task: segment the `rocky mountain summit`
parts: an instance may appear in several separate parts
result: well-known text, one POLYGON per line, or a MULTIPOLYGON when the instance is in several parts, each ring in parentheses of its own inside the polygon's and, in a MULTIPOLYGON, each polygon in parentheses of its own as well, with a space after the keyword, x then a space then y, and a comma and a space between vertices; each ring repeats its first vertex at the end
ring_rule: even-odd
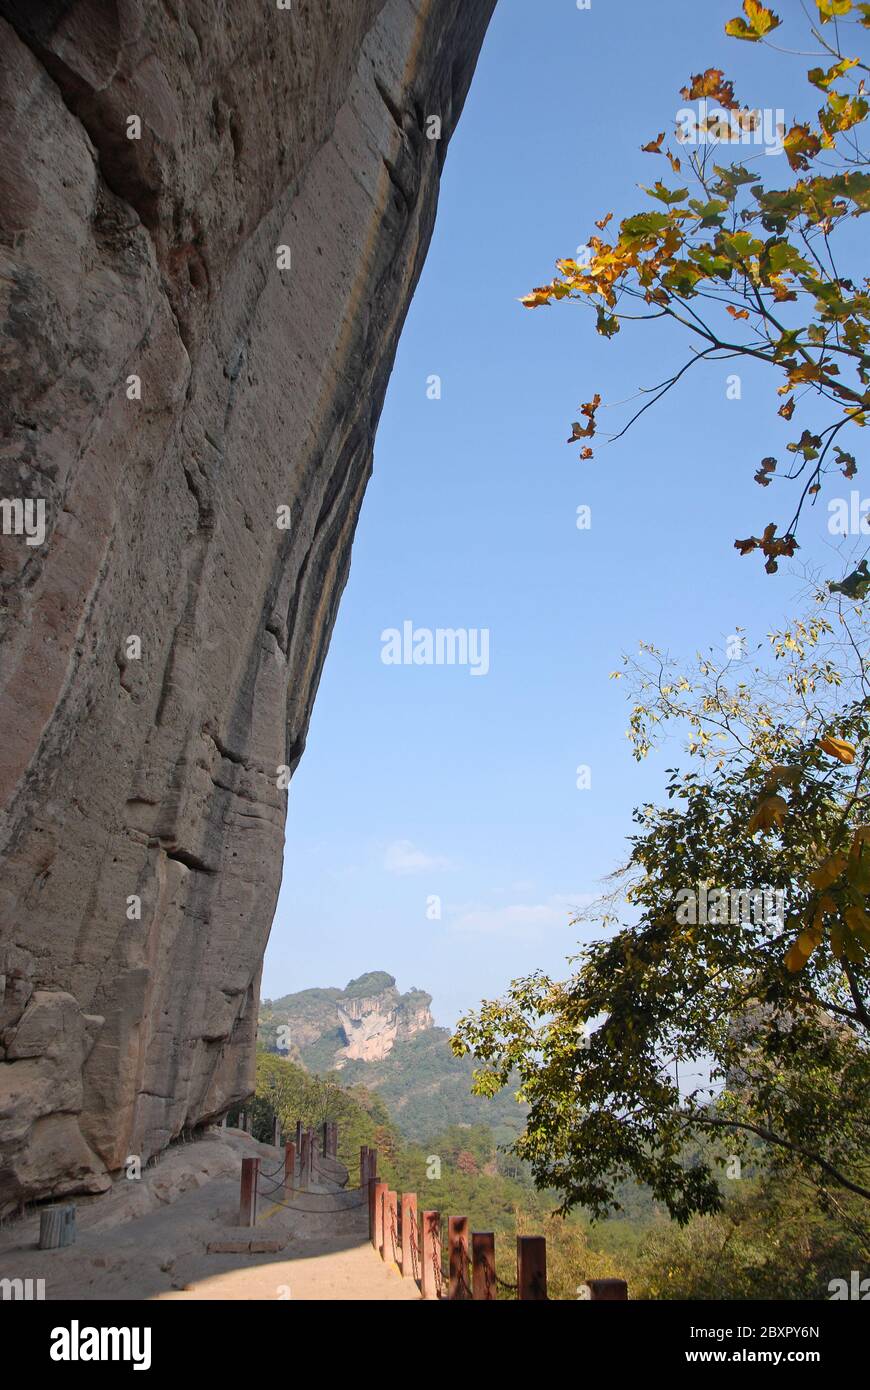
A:
POLYGON ((387 1057, 396 1044, 435 1027, 431 1012, 431 995, 415 988, 402 995, 397 989, 395 978, 385 972, 374 971, 350 981, 345 989, 312 989, 261 1004, 259 1036, 264 1045, 278 1052, 297 1055, 306 1066, 339 1070, 350 1061, 376 1062, 387 1057))
POLYGON ((375 970, 350 981, 346 988, 315 988, 261 1002, 258 1036, 260 1046, 318 1074, 341 1072, 341 1084, 379 1092, 405 1137, 418 1143, 452 1124, 490 1126, 500 1143, 512 1140, 521 1131, 525 1107, 518 1104, 510 1086, 491 1100, 472 1095, 474 1060, 454 1056, 450 1044, 450 1030, 435 1025, 431 1011, 432 996, 419 988, 400 993, 393 975, 375 970))

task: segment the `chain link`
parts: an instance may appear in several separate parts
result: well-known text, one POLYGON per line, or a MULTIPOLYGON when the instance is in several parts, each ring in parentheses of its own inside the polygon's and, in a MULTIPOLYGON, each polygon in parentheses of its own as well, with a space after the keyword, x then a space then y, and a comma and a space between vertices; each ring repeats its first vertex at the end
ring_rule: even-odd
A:
MULTIPOLYGON (((366 1201, 356 1202, 342 1207, 320 1208, 302 1207, 273 1198, 273 1204, 305 1215, 333 1215, 360 1210, 366 1205, 366 1201)), ((314 1194, 300 1190, 290 1189, 299 1195, 321 1197, 329 1196, 331 1194, 314 1194)))

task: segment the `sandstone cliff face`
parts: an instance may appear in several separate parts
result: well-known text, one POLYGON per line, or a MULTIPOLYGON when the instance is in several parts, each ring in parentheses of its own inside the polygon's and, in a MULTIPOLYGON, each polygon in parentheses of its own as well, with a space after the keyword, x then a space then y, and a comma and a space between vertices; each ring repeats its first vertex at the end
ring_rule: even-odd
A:
POLYGON ((397 337, 428 246, 445 149, 463 102, 494 0, 294 0, 288 11, 261 0, 215 6, 207 0, 0 0, 0 501, 45 502, 44 536, 7 505, 0 516, 0 1213, 31 1197, 101 1189, 129 1153, 146 1156, 251 1092, 259 971, 279 889, 286 796, 278 770, 297 766, 341 591, 397 337), (427 139, 428 116, 443 120, 442 139, 427 139), (290 248, 290 269, 277 269, 278 246, 290 248), (129 139, 131 115, 141 118, 141 139, 129 139), (289 508, 290 529, 278 529, 278 508, 289 508))
POLYGON ((259 1016, 259 1039, 266 1048, 286 1054, 303 1066, 315 1071, 339 1069, 351 1061, 381 1061, 390 1054, 396 1042, 404 1042, 435 1027, 431 1011, 432 995, 414 988, 403 994, 396 987, 395 977, 383 971, 373 971, 349 982, 345 989, 310 989, 275 1000, 263 1000, 259 1016))
POLYGON ((340 1069, 348 1060, 380 1061, 391 1052, 396 1041, 404 1040, 435 1026, 429 1006, 431 1000, 410 1006, 394 987, 376 995, 355 998, 337 1006, 338 1017, 345 1044, 336 1052, 336 1067, 340 1069))

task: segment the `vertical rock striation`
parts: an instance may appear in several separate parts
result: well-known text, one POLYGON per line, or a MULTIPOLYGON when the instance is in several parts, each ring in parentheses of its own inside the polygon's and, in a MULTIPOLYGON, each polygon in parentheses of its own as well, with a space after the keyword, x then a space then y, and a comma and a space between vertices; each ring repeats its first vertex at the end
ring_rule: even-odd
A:
POLYGON ((294 0, 286 11, 264 0, 216 6, 205 0, 0 0, 0 1041, 0 1213, 32 1197, 103 1189, 129 1153, 146 1157, 251 1091, 259 973, 280 884, 286 797, 277 770, 297 766, 340 596, 398 335, 429 244, 441 168, 495 0, 294 0), (442 139, 427 139, 427 117, 442 119, 442 139), (291 269, 278 269, 277 247, 289 247, 291 269), (276 525, 280 508, 289 508, 290 529, 276 525))

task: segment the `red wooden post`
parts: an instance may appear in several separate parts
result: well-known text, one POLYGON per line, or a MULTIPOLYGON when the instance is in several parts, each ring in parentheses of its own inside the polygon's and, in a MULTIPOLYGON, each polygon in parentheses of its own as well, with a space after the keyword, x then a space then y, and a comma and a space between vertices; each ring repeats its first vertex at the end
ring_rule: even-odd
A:
POLYGON ((382 1251, 384 1243, 384 1210, 385 1196, 388 1190, 388 1185, 382 1181, 374 1183, 374 1247, 378 1252, 382 1251))
POLYGON ((470 1296, 468 1277, 468 1222, 466 1217, 449 1217, 448 1222, 449 1284, 448 1297, 452 1300, 463 1300, 470 1296))
POLYGON ((369 1178, 367 1185, 367 1195, 369 1215, 369 1237, 374 1248, 377 1248, 375 1244, 376 1227, 375 1204, 375 1189, 376 1181, 373 1176, 369 1178))
POLYGON ((596 1301, 626 1301, 628 1297, 628 1290, 626 1281, 619 1279, 599 1279, 587 1281, 581 1285, 579 1295, 581 1299, 596 1301))
POLYGON ((289 1195, 295 1184, 296 1162, 296 1144, 288 1141, 285 1147, 284 1162, 284 1187, 285 1195, 289 1195))
POLYGON ((424 1299, 435 1299, 441 1296, 442 1277, 441 1266, 441 1239, 440 1216, 438 1212, 424 1211, 422 1219, 421 1290, 424 1299))
POLYGON ((303 1131, 303 1125, 301 1120, 297 1120, 296 1125, 296 1138, 295 1140, 297 1152, 301 1154, 303 1131))
POLYGON ((472 1295, 474 1300, 494 1300, 496 1296, 495 1242, 493 1233, 474 1232, 472 1236, 472 1295))
POLYGON ((412 1278, 419 1281, 420 1271, 417 1200, 416 1194, 404 1193, 401 1199, 401 1265, 403 1278, 412 1278))
POLYGON ((397 1207, 397 1192, 387 1189, 384 1194, 384 1238, 382 1252, 382 1258, 389 1263, 398 1264, 399 1258, 398 1218, 397 1207))
POLYGON ((300 1188, 304 1190, 308 1189, 311 1183, 312 1171, 311 1137, 310 1131, 304 1130, 302 1136, 300 1159, 300 1188))
POLYGON ((377 1177, 377 1170, 378 1150, 374 1148, 369 1148, 369 1160, 370 1168, 369 1177, 372 1182, 376 1181, 377 1177))
POLYGON ((544 1237, 526 1236, 518 1236, 517 1241, 517 1272, 518 1298, 522 1300, 547 1300, 546 1241, 544 1237))
POLYGON ((252 1227, 256 1224, 257 1210, 257 1191, 260 1159, 247 1157, 242 1160, 239 1218, 239 1227, 252 1227))

